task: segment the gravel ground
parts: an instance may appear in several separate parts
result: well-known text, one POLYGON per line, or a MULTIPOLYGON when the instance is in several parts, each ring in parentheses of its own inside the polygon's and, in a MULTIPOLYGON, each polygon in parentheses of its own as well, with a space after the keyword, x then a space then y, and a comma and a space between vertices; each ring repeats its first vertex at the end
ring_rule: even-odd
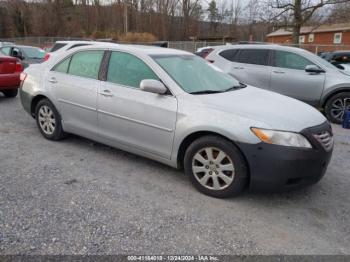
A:
POLYGON ((5 99, 0 97, 0 254, 277 254, 350 254, 350 131, 334 125, 336 145, 332 161, 324 178, 315 186, 294 192, 279 194, 255 194, 247 192, 237 198, 224 200, 207 197, 195 191, 183 173, 158 163, 72 135, 62 142, 50 142, 41 136, 33 120, 23 110, 18 99, 5 99))

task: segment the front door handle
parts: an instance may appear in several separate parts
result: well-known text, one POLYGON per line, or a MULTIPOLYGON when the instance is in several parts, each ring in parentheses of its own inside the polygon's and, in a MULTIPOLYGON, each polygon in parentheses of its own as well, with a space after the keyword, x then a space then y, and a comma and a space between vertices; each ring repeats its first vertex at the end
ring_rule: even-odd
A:
POLYGON ((56 78, 55 77, 51 77, 49 80, 49 82, 54 84, 58 82, 56 78))
POLYGON ((274 73, 279 74, 285 74, 285 72, 283 71, 273 71, 274 73))
POLYGON ((99 94, 106 97, 113 97, 113 95, 111 91, 107 89, 106 89, 101 92, 99 94))
POLYGON ((234 69, 239 69, 237 70, 245 69, 242 67, 234 67, 234 69))

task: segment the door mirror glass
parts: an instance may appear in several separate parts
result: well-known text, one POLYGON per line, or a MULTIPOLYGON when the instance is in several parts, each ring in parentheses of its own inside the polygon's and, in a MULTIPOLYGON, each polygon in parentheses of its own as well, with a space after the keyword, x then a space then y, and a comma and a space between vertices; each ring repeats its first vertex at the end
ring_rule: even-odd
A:
POLYGON ((316 73, 314 74, 324 73, 325 71, 319 67, 315 65, 308 65, 305 67, 305 71, 309 73, 316 73))
POLYGON ((140 84, 140 89, 146 92, 148 92, 158 94, 165 94, 167 91, 167 89, 164 84, 157 80, 147 79, 143 80, 142 80, 140 84))

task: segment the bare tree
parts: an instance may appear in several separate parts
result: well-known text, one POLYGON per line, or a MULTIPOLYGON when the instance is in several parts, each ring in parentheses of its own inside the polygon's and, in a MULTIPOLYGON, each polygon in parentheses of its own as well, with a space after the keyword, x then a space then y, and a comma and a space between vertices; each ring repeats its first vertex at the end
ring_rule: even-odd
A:
POLYGON ((341 3, 350 2, 350 0, 289 0, 271 0, 270 3, 271 7, 278 11, 274 17, 276 19, 284 19, 286 27, 292 28, 292 32, 293 42, 298 45, 299 39, 301 27, 308 23, 316 12, 320 9, 328 5, 340 4, 341 3))

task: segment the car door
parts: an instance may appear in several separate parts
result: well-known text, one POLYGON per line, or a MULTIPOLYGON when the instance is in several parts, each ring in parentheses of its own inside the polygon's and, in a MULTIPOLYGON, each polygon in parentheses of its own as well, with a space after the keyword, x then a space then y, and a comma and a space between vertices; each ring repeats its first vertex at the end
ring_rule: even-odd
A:
POLYGON ((306 58, 298 54, 292 52, 286 51, 275 50, 273 56, 273 68, 271 74, 271 91, 283 94, 303 101, 313 105, 317 105, 322 94, 325 80, 325 73, 309 73, 304 70, 307 65, 316 65, 306 58))
POLYGON ((104 52, 100 50, 89 50, 87 51, 81 51, 76 53, 72 56, 62 61, 51 70, 46 78, 46 85, 49 86, 52 95, 56 100, 56 105, 61 115, 65 131, 83 135, 89 137, 98 135, 97 110, 97 93, 101 83, 98 79, 100 67, 104 52))
POLYGON ((100 87, 98 98, 98 120, 101 136, 119 144, 169 159, 171 154, 173 138, 174 137, 177 108, 177 101, 175 97, 170 94, 161 95, 143 91, 139 88, 141 80, 148 79, 154 79, 159 80, 159 78, 150 67, 141 59, 132 54, 123 52, 113 51, 110 55, 106 80, 100 87))
POLYGON ((256 49, 250 48, 248 49, 236 49, 236 53, 229 55, 229 53, 222 52, 222 57, 228 57, 231 61, 230 69, 229 73, 239 80, 240 82, 261 88, 265 89, 269 89, 270 85, 270 78, 271 68, 269 65, 270 53, 270 49, 256 49))

